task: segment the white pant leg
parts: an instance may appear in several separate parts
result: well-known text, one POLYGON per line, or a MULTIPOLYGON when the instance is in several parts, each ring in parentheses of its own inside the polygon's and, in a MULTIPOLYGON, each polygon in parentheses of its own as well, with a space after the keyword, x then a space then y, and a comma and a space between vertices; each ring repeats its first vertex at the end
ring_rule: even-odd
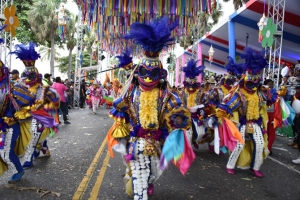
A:
POLYGON ((3 161, 7 163, 8 167, 8 169, 12 171, 13 174, 18 173, 17 169, 16 168, 14 163, 10 160, 9 155, 11 148, 11 142, 12 138, 13 130, 14 129, 11 128, 7 129, 7 130, 5 142, 4 148, 1 150, 0 151, 0 157, 2 157, 3 161))
POLYGON ((262 135, 261 129, 257 124, 253 124, 254 129, 255 131, 252 138, 254 144, 255 152, 252 153, 256 154, 252 156, 252 159, 254 159, 252 163, 253 163, 251 167, 255 170, 259 170, 261 165, 262 165, 263 161, 264 142, 263 133, 262 135))
POLYGON ((93 112, 96 112, 97 106, 98 108, 99 102, 101 100, 98 99, 93 99, 92 104, 93 112))
MULTIPOLYGON (((238 141, 237 140, 237 144, 230 156, 226 167, 230 169, 234 169, 238 158, 240 154, 244 147, 244 144, 242 144, 238 141)), ((240 131, 242 135, 242 139, 245 141, 245 136, 246 126, 244 125, 242 126, 240 131)))

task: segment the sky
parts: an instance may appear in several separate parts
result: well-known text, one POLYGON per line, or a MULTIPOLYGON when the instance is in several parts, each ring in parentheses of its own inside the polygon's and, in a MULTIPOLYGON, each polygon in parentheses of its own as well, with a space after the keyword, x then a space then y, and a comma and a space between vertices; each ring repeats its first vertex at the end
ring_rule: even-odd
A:
MULTIPOLYGON (((230 2, 226 3, 222 2, 224 1, 218 1, 223 5, 223 9, 224 15, 220 18, 219 23, 220 23, 227 19, 229 15, 233 13, 234 12, 234 8, 231 0, 230 2)), ((41 61, 41 59, 40 59, 36 61, 36 66, 39 71, 40 74, 50 73, 50 61, 48 60, 41 61)), ((17 56, 13 55, 12 54, 11 61, 11 69, 17 69, 20 73, 25 69, 24 65, 21 60, 14 58, 17 56)), ((69 10, 70 12, 74 14, 78 14, 78 8, 76 4, 73 0, 68 0, 66 4, 65 3, 65 8, 69 10)), ((59 76, 63 79, 67 78, 67 75, 59 72, 58 68, 55 68, 53 77, 59 76)), ((175 55, 181 55, 184 50, 178 44, 174 51, 175 55)), ((61 50, 61 48, 58 52, 62 55, 60 56, 68 56, 68 51, 66 47, 65 50, 61 50)), ((106 67, 108 63, 108 59, 104 59, 102 63, 103 63, 103 65, 102 69, 106 69, 106 67)), ((100 80, 104 80, 104 72, 100 80)), ((166 62, 166 56, 163 61, 163 63, 167 63, 166 62)), ((14 45, 15 44, 19 43, 15 40, 14 41, 14 45)), ((73 54, 75 54, 76 48, 74 48, 73 54)), ((2 54, 2 60, 4 60, 4 54, 2 54)), ((168 65, 164 64, 164 67, 168 65)), ((57 63, 54 64, 57 65, 57 63)), ((38 47, 37 50, 38 52, 38 47)), ((100 78, 99 76, 98 79, 100 78)))

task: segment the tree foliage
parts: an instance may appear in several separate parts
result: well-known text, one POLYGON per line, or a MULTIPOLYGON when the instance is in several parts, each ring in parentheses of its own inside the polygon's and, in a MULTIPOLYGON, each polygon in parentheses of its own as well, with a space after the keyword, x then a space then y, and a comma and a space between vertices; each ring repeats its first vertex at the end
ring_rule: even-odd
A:
MULTIPOLYGON (((244 6, 242 5, 246 3, 250 0, 233 0, 233 4, 235 8, 235 10, 237 10, 241 7, 244 6)), ((222 0, 225 2, 229 2, 231 0, 222 0)))
MULTIPOLYGON (((55 67, 58 67, 60 72, 62 73, 66 73, 68 70, 68 66, 69 56, 65 56, 58 59, 58 63, 60 63, 55 67)), ((82 68, 87 67, 90 65, 90 54, 86 51, 83 52, 83 57, 82 68)), ((71 70, 74 71, 75 69, 75 64, 76 54, 72 54, 72 59, 71 70)), ((95 60, 93 60, 92 63, 93 67, 95 65, 97 65, 97 61, 95 60)))

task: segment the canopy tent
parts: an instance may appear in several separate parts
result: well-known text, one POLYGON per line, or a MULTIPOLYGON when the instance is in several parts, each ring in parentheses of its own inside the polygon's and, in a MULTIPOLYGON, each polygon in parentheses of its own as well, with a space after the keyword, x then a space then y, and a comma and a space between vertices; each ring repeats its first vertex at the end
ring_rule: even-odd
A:
MULTIPOLYGON (((227 57, 229 53, 230 44, 229 40, 230 34, 234 34, 235 42, 235 55, 238 57, 243 51, 247 43, 249 47, 251 47, 259 51, 262 50, 261 43, 258 42, 258 31, 259 29, 257 24, 265 11, 266 15, 268 11, 268 1, 260 0, 250 0, 249 2, 232 14, 224 21, 214 28, 197 42, 195 45, 201 44, 202 48, 202 52, 206 61, 208 58, 208 52, 211 45, 214 49, 215 53, 214 53, 212 65, 218 67, 224 66, 227 62, 227 57), (234 32, 230 33, 230 22, 233 22, 234 26, 233 28, 234 32), (247 41, 247 33, 249 37, 247 41)), ((300 1, 295 1, 285 0, 285 6, 283 36, 281 55, 281 62, 285 62, 289 65, 295 63, 300 59, 300 17, 298 10, 300 6, 300 1)), ((192 46, 184 52, 192 53, 192 46)), ((241 60, 236 62, 242 62, 241 60)))

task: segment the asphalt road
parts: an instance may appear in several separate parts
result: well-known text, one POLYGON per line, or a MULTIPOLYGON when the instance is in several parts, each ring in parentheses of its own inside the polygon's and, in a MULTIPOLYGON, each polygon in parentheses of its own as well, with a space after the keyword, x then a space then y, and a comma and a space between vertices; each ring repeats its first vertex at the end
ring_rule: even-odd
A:
MULTIPOLYGON (((82 110, 70 110, 71 125, 61 125, 59 133, 48 140, 51 153, 51 158, 42 158, 34 160, 34 167, 27 170, 21 181, 14 185, 7 184, 7 180, 11 177, 8 173, 0 178, 0 200, 8 200, 61 199, 65 200, 74 199, 124 200, 132 199, 126 196, 123 179, 125 168, 119 155, 115 153, 115 158, 110 158, 107 153, 107 146, 104 140, 107 132, 112 124, 112 120, 108 118, 106 109, 100 108, 95 116, 88 109, 82 110)), ((290 161, 300 156, 299 152, 286 145, 289 139, 282 137, 277 137, 274 146, 273 155, 265 160, 261 168, 264 178, 256 178, 247 170, 236 170, 236 175, 228 175, 225 170, 228 155, 219 156, 207 151, 207 146, 203 145, 196 152, 197 157, 186 176, 182 176, 178 169, 173 166, 169 167, 155 184, 155 193, 149 200, 177 200, 200 199, 261 200, 265 199, 300 200, 300 165, 295 165, 290 161)))

